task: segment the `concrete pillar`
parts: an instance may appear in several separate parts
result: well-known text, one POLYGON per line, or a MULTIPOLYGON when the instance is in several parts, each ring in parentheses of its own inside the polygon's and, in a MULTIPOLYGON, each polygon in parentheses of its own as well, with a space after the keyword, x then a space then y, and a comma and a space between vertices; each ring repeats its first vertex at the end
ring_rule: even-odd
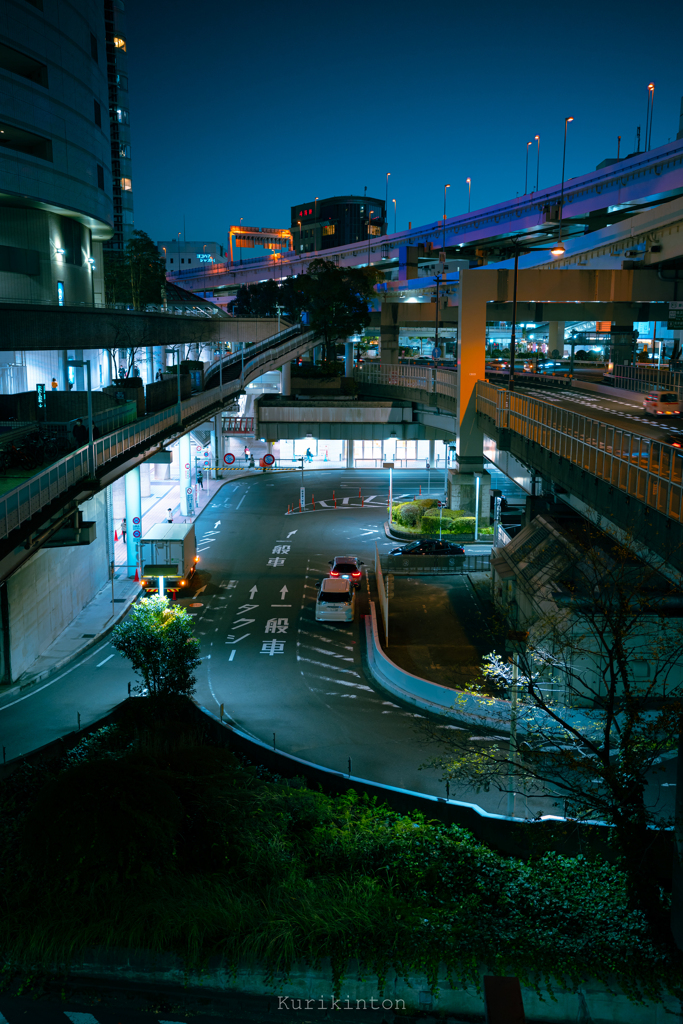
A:
POLYGON ((483 433, 476 420, 476 401, 475 390, 477 381, 485 378, 486 312, 486 300, 496 296, 497 272, 478 268, 460 270, 460 287, 458 369, 457 383, 458 387, 457 413, 458 433, 456 441, 456 459, 459 470, 483 469, 483 433))
POLYGON ((548 355, 552 357, 553 350, 557 349, 559 352, 559 358, 562 358, 564 353, 564 343, 565 321, 549 321, 548 355))
POLYGON ((186 433, 180 437, 178 445, 179 471, 180 497, 180 514, 184 516, 192 515, 194 507, 192 489, 191 451, 190 434, 186 433))
POLYGON ((140 491, 141 497, 148 497, 152 496, 150 484, 150 473, 151 467, 149 463, 145 462, 140 465, 140 491))
POLYGON ((400 328, 398 322, 398 316, 400 305, 396 303, 382 303, 380 318, 380 364, 396 364, 398 360, 398 353, 400 328))
MULTIPOLYGON (((87 386, 86 383, 86 371, 85 367, 73 367, 74 379, 74 391, 85 391, 87 386)), ((74 360, 84 360, 84 350, 74 350, 74 360)))
POLYGON ((58 355, 59 359, 59 367, 57 377, 60 391, 68 391, 68 354, 66 350, 60 350, 58 355))
POLYGON ((354 353, 354 342, 351 340, 347 340, 345 347, 345 377, 353 377, 354 353))
POLYGON ((163 346, 155 346, 153 349, 153 372, 152 381, 156 380, 157 371, 161 370, 164 371, 166 366, 166 354, 163 346))
POLYGON ((435 441, 430 439, 429 444, 429 462, 431 467, 434 468, 436 464, 435 457, 435 441))
POLYGON ((291 396, 291 361, 286 361, 281 368, 281 394, 284 396, 291 396))
POLYGON ((354 453, 353 449, 354 441, 352 440, 346 440, 346 468, 350 469, 354 468, 354 453))
POLYGON ((224 464, 223 434, 222 431, 222 414, 220 413, 213 418, 213 426, 212 437, 214 444, 215 465, 222 468, 224 464))
POLYGON ((125 475, 125 501, 127 532, 126 548, 127 552, 127 576, 131 578, 135 576, 138 563, 139 540, 141 535, 141 500, 140 477, 140 467, 136 466, 125 475))

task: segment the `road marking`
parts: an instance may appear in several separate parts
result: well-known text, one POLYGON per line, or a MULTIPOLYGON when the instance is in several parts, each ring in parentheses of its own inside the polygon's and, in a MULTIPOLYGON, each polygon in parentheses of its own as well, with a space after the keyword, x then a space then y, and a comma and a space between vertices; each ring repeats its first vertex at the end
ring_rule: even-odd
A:
POLYGON ((290 531, 287 536, 287 540, 297 532, 296 528, 295 530, 290 531))
POLYGON ((245 491, 245 493, 236 507, 236 510, 238 510, 245 499, 247 495, 248 491, 245 491))
POLYGON ((315 652, 329 656, 348 662, 353 662, 353 658, 349 658, 335 652, 326 649, 322 649, 298 642, 296 646, 300 646, 305 649, 311 650, 315 652))
POLYGON ((254 594, 258 592, 257 590, 257 586, 255 585, 251 588, 250 593, 250 600, 253 600, 254 596, 254 594))
POLYGON ((98 668, 100 667, 113 658, 115 655, 113 652, 112 654, 99 663, 98 663, 96 667, 98 668))
POLYGON ((221 526, 221 522, 219 519, 215 524, 214 527, 214 531, 220 524, 221 526))
POLYGON ((232 661, 234 658, 236 653, 236 649, 233 649, 233 650, 230 655, 229 660, 230 661, 232 661))
POLYGON ((285 595, 288 593, 288 589, 286 585, 284 585, 281 590, 280 594, 281 598, 281 600, 284 600, 285 595))
POLYGON ((342 504, 344 505, 348 505, 350 500, 350 498, 349 496, 342 498, 342 504))
POLYGON ((360 679, 359 673, 353 670, 343 668, 339 666, 320 662, 297 654, 297 661, 313 664, 326 669, 337 671, 352 675, 360 679))
POLYGON ((313 637, 327 643, 342 647, 347 650, 353 650, 353 645, 343 644, 318 634, 308 632, 299 628, 298 631, 301 635, 313 637))
POLYGON ((290 604, 271 604, 271 607, 274 607, 289 608, 293 606, 290 604))
POLYGON ((100 653, 108 647, 110 643, 107 643, 86 657, 77 665, 73 666, 59 676, 29 693, 7 704, 0 706, 0 711, 7 709, 40 692, 46 688, 52 685, 66 676, 76 669, 81 667, 92 657, 100 653))

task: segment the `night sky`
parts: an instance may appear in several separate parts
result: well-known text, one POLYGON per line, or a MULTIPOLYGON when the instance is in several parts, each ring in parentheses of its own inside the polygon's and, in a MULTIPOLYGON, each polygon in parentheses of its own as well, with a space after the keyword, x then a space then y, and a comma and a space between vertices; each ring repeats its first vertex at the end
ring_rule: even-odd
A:
MULTIPOLYGON (((269 0, 222 4, 213 0, 126 0, 135 222, 155 240, 173 238, 186 222, 186 239, 225 242, 229 223, 288 228, 290 205, 336 194, 357 193, 385 197, 385 171, 391 171, 388 200, 397 199, 398 230, 436 220, 443 214, 443 185, 450 182, 447 215, 467 212, 467 176, 472 177, 472 210, 524 192, 525 143, 541 135, 540 188, 560 181, 564 117, 572 116, 567 145, 567 178, 588 172, 604 158, 616 155, 617 136, 622 135, 622 155, 634 150, 637 124, 645 131, 648 81, 656 83, 652 147, 676 138, 683 85, 683 2, 584 0, 572 3, 432 2, 288 2, 269 0)), ((535 151, 530 150, 529 190, 535 185, 535 151)))

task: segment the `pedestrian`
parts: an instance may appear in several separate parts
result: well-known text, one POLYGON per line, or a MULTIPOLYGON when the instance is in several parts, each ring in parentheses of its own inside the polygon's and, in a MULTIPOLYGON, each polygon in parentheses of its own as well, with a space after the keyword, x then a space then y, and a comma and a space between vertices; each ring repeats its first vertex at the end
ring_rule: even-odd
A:
POLYGON ((53 377, 51 383, 51 387, 52 391, 54 391, 58 390, 58 383, 55 377, 53 377))
POLYGON ((125 544, 126 540, 127 524, 126 518, 123 518, 121 522, 121 533, 122 539, 125 544))
POLYGON ((311 452, 310 448, 307 448, 306 453, 306 459, 309 463, 312 462, 313 458, 312 452, 311 452))
POLYGON ((156 377, 156 381, 161 381, 162 379, 162 371, 160 368, 157 370, 156 377))
POLYGON ((72 429, 73 436, 77 445, 82 445, 88 443, 88 428, 84 427, 82 419, 78 418, 72 429))
POLYGON ((167 511, 168 515, 167 518, 167 522, 169 523, 173 523, 172 509, 168 507, 167 511))
POLYGON ((203 489, 203 474, 201 469, 197 470, 196 478, 198 486, 202 489, 203 489))

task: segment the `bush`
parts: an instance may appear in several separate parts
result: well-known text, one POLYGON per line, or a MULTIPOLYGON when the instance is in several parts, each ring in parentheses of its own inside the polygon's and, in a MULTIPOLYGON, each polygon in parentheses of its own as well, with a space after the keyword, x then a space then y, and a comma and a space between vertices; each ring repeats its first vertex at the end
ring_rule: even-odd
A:
POLYGON ((421 511, 419 507, 416 503, 405 503, 397 510, 397 518, 399 523, 408 526, 417 526, 421 518, 421 511))

